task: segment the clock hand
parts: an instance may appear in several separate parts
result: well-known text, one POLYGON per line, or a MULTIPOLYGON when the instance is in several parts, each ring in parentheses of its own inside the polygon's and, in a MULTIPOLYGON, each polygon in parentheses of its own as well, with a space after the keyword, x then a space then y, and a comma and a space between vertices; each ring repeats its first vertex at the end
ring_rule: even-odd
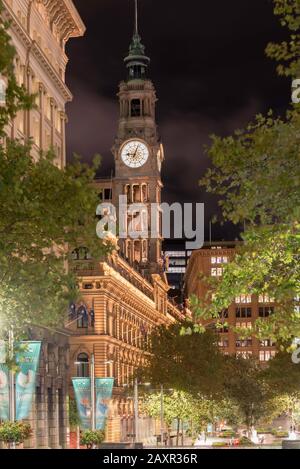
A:
POLYGON ((138 144, 134 154, 133 158, 135 158, 139 147, 141 146, 138 144))

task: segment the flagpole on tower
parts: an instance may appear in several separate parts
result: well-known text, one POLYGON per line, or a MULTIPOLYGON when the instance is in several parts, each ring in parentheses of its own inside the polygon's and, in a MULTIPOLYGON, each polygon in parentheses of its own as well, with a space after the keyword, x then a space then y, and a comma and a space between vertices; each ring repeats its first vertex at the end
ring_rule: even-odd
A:
POLYGON ((138 0, 135 0, 135 35, 138 35, 138 0))

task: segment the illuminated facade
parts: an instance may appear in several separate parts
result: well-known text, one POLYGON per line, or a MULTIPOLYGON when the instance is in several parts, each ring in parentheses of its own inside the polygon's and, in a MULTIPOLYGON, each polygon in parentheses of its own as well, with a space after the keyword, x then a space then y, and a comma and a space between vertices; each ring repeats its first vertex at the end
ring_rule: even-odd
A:
MULTIPOLYGON (((124 392, 127 386, 132 384, 132 377, 135 370, 142 364, 144 355, 144 344, 154 327, 163 324, 167 325, 184 318, 183 314, 168 298, 167 292, 169 287, 161 276, 157 274, 153 274, 151 283, 144 277, 116 252, 97 263, 90 260, 79 259, 73 261, 73 267, 78 276, 82 302, 88 313, 85 320, 79 319, 72 327, 72 335, 70 339, 71 351, 70 364, 71 376, 89 376, 89 363, 93 353, 95 357, 96 377, 115 377, 114 393, 108 420, 107 441, 128 441, 128 435, 133 433, 132 400, 126 398, 124 392)), ((145 429, 149 429, 149 420, 142 420, 140 427, 140 438, 150 436, 145 429)))
MULTIPOLYGON (((218 330, 219 338, 219 345, 224 353, 244 357, 256 357, 261 363, 265 363, 275 356, 276 352, 275 344, 271 341, 267 339, 261 341, 254 337, 250 337, 246 339, 241 338, 231 329, 234 327, 252 329, 255 322, 258 318, 268 317, 274 310, 274 299, 264 295, 239 295, 235 300, 223 314, 224 322, 226 322, 231 326, 218 330)), ((220 243, 213 245, 208 243, 201 249, 193 252, 189 262, 185 279, 185 287, 187 296, 194 294, 205 300, 208 288, 204 281, 199 279, 199 274, 203 274, 207 277, 212 276, 218 278, 222 278, 224 266, 235 256, 235 243, 220 243)))
MULTIPOLYGON (((65 83, 65 73, 68 59, 65 53, 65 46, 69 38, 83 35, 85 28, 71 0, 3 0, 4 9, 2 14, 5 19, 10 21, 9 33, 16 50, 15 71, 18 83, 26 88, 28 92, 36 94, 36 108, 29 111, 20 111, 14 121, 10 123, 7 129, 7 135, 12 138, 16 138, 23 142, 32 137, 32 156, 38 158, 40 150, 54 149, 56 156, 55 163, 61 168, 65 166, 66 159, 65 138, 65 126, 66 122, 65 105, 73 98, 65 83)), ((36 328, 29 331, 29 339, 42 341, 42 346, 36 392, 28 421, 33 429, 33 437, 23 445, 27 448, 64 448, 68 446, 69 430, 68 403, 69 331, 36 328)))
POLYGON ((41 150, 47 150, 52 147, 56 155, 56 164, 62 168, 66 162, 65 128, 67 117, 65 111, 66 103, 72 100, 72 95, 65 83, 65 75, 68 59, 65 52, 65 46, 70 37, 83 36, 85 28, 78 13, 71 0, 3 0, 4 8, 3 17, 11 22, 10 34, 16 50, 15 69, 18 85, 24 85, 28 92, 36 95, 36 108, 29 111, 20 111, 7 130, 8 135, 12 138, 18 138, 22 141, 32 137, 33 145, 32 153, 37 159, 41 150))

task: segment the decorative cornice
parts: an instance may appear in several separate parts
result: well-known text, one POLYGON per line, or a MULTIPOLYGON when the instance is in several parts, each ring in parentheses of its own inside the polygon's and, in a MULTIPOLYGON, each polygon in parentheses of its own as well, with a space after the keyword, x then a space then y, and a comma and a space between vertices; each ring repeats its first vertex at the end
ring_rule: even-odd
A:
POLYGON ((50 17, 50 21, 56 25, 59 29, 61 31, 63 40, 66 41, 71 37, 79 37, 84 35, 86 28, 77 10, 74 5, 72 0, 41 0, 44 5, 49 13, 50 17))
POLYGON ((36 41, 32 40, 13 13, 7 9, 4 9, 3 14, 4 18, 10 21, 10 27, 20 38, 25 46, 28 50, 30 49, 32 54, 36 57, 41 65, 47 73, 51 78, 54 83, 59 89, 61 91, 62 95, 66 101, 71 101, 73 97, 70 91, 64 82, 49 61, 39 46, 36 41))

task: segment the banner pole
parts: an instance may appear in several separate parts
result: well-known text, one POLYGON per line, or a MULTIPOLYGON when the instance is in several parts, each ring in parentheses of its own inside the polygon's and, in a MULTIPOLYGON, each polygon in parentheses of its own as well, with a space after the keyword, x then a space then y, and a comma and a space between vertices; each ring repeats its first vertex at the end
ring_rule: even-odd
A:
POLYGON ((137 377, 134 382, 134 418, 135 426, 134 424, 135 430, 135 443, 137 443, 139 439, 139 415, 138 392, 138 382, 137 377))
MULTIPOLYGON (((10 420, 11 422, 15 422, 15 380, 14 378, 15 374, 14 372, 11 368, 9 371, 9 412, 10 420)), ((14 355, 14 335, 12 327, 9 331, 9 357, 11 362, 13 361, 14 355)), ((15 443, 11 443, 11 449, 15 449, 15 443)))
POLYGON ((91 359, 91 397, 92 417, 92 430, 95 431, 96 427, 96 418, 95 399, 95 358, 94 354, 92 354, 91 359))
POLYGON ((160 407, 160 416, 161 434, 161 446, 164 446, 164 390, 163 385, 161 385, 160 402, 161 409, 160 407))

